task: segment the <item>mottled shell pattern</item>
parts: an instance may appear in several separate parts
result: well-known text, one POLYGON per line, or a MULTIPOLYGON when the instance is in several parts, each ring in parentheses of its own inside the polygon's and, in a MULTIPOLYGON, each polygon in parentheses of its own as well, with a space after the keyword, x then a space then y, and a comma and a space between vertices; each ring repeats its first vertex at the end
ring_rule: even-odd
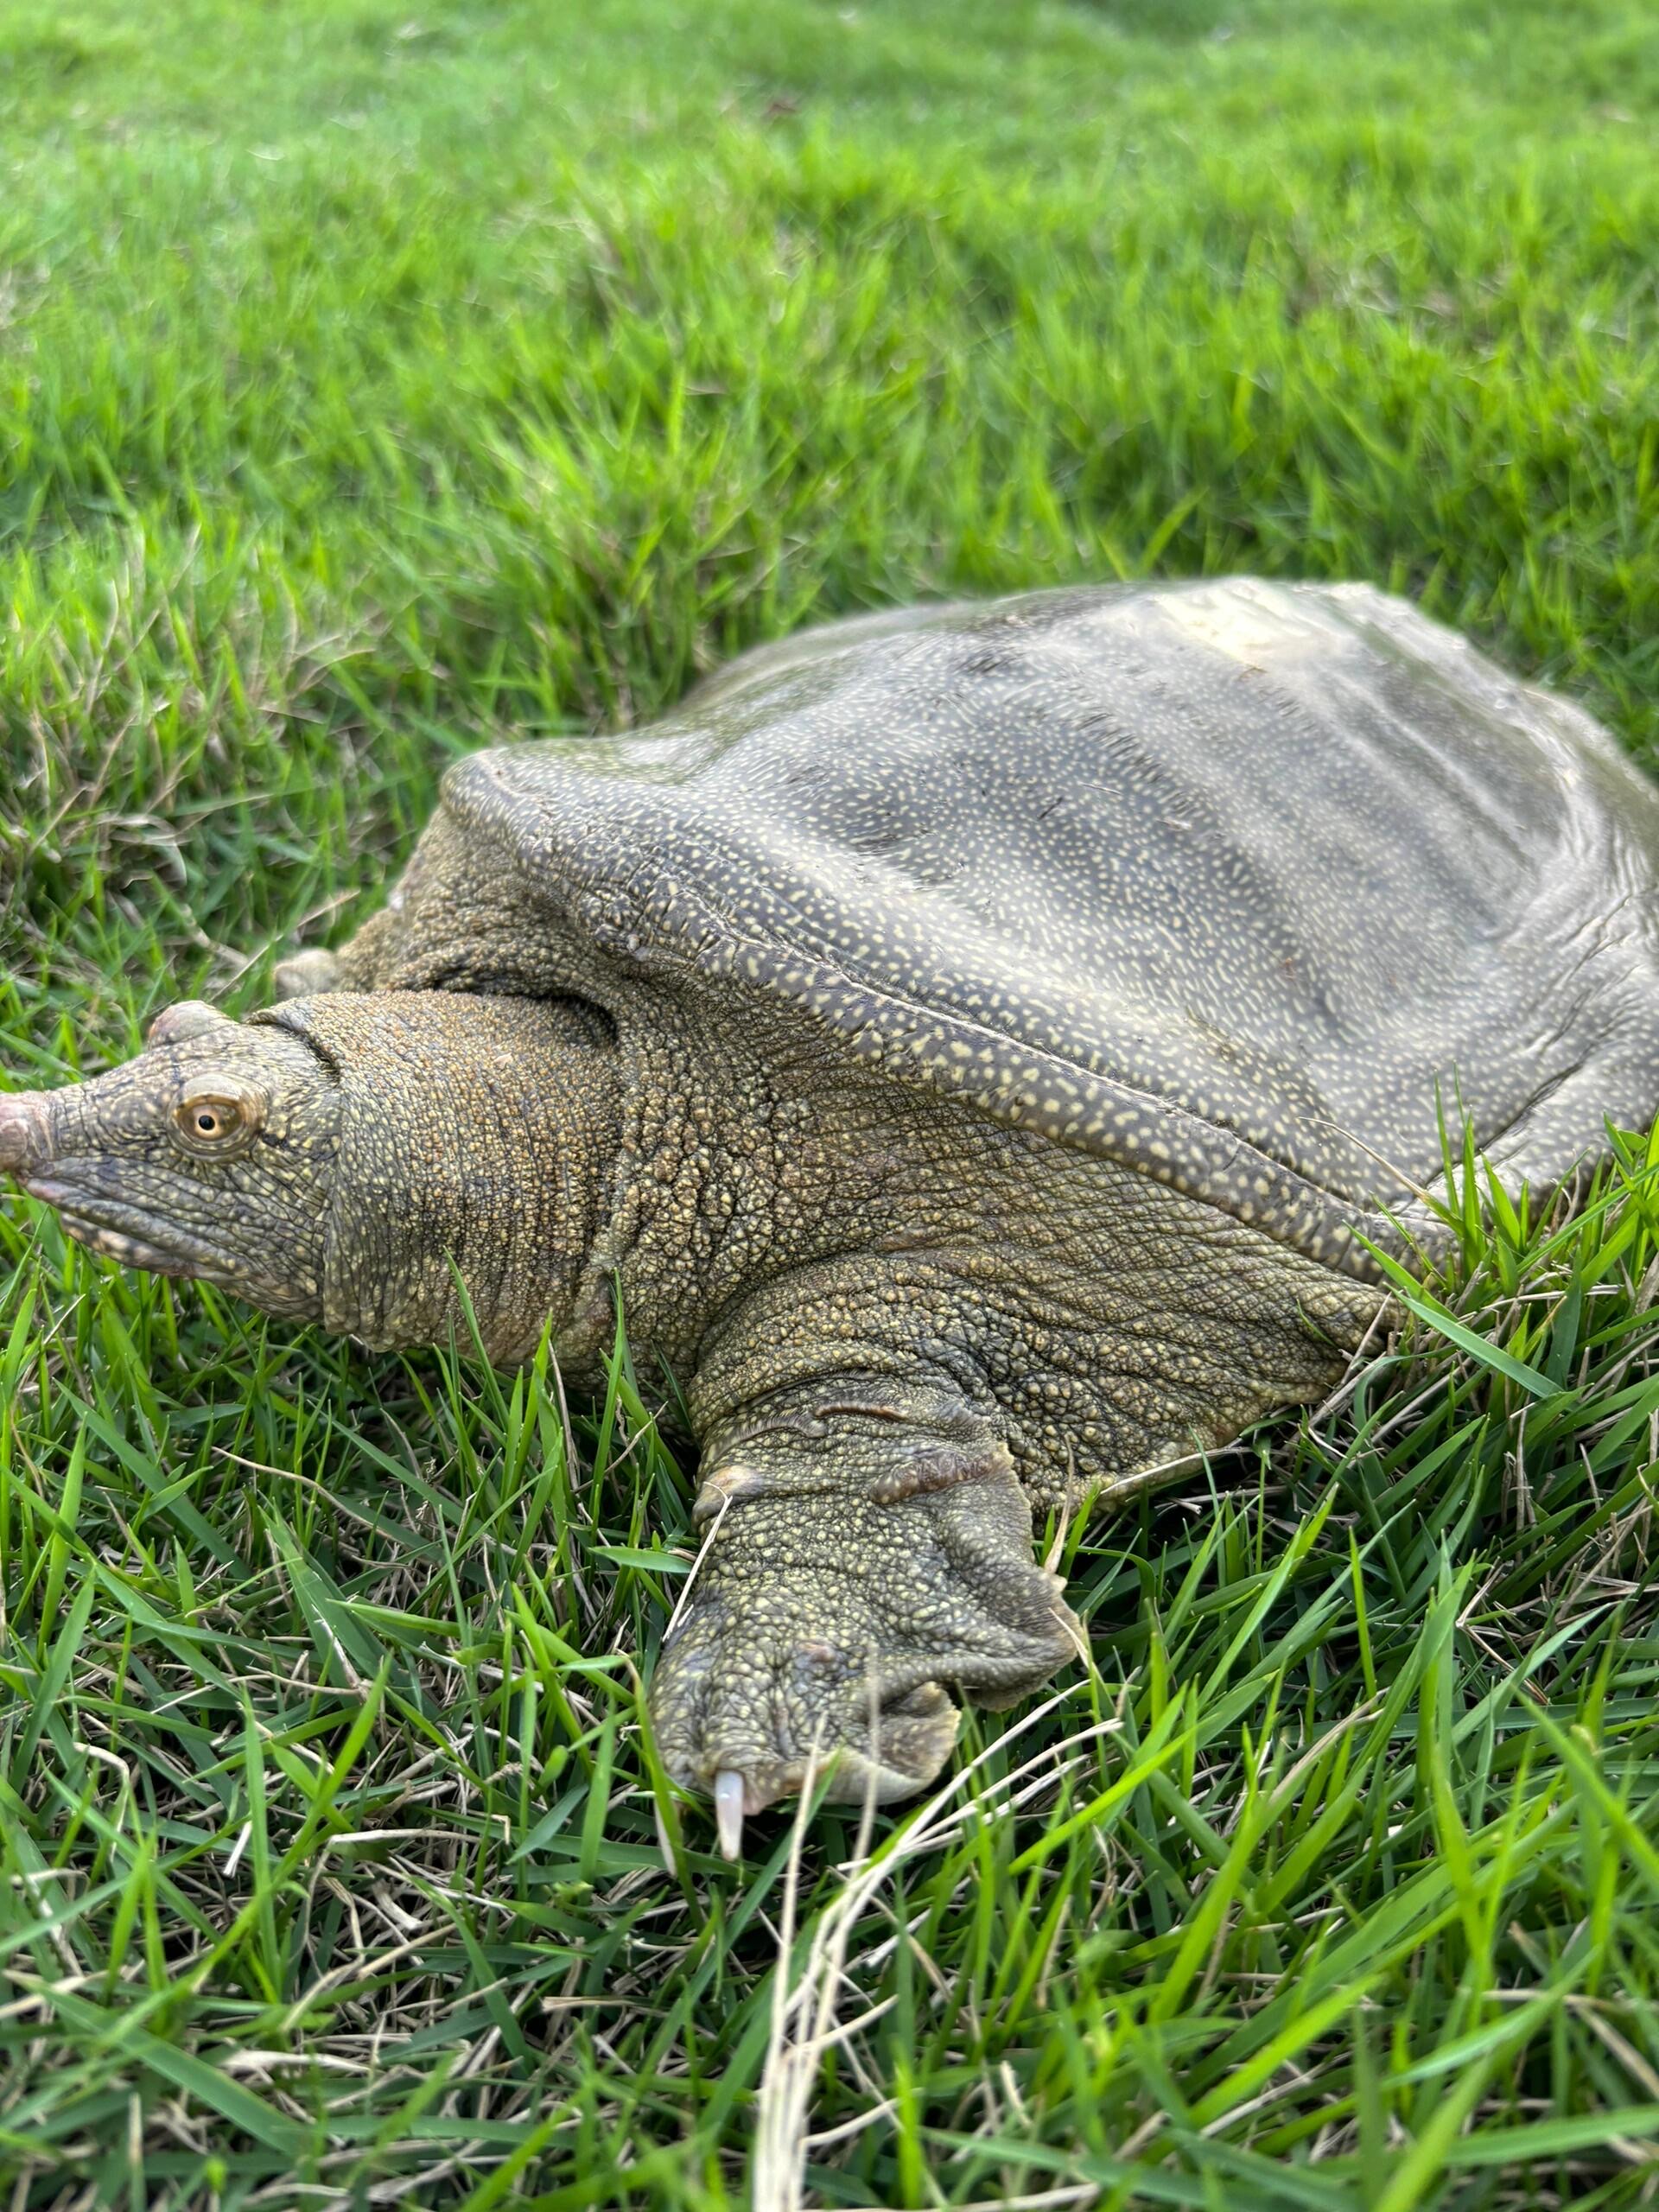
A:
POLYGON ((704 992, 760 994, 889 1073, 1207 1199, 1335 1267, 1370 1271, 1357 1236, 1387 1234, 1382 1213, 1413 1223, 1442 1170, 1441 1114, 1459 1134, 1465 1118, 1507 1179, 1553 1180, 1605 1147, 1604 1122, 1644 1123, 1659 1103, 1659 797, 1583 710, 1505 674, 1453 634, 1368 586, 1284 586, 1243 581, 1054 591, 849 621, 748 655, 644 732, 483 752, 449 772, 444 804, 454 821, 512 846, 562 922, 610 961, 704 992))

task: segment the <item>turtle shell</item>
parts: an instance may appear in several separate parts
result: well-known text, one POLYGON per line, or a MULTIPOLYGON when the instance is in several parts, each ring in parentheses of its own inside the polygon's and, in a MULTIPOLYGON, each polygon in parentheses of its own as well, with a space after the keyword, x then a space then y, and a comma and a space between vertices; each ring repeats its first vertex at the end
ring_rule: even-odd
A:
POLYGON ((608 739, 517 746, 474 755, 448 774, 445 805, 480 835, 510 841, 552 906, 608 959, 695 988, 781 1003, 886 1072, 1065 1144, 1114 1158, 1344 1268, 1370 1271, 1358 1236, 1415 1218, 1443 1167, 1442 1119, 1459 1135, 1463 1117, 1507 1179, 1553 1180, 1605 1145, 1605 1121, 1645 1124, 1659 1102, 1659 796, 1581 709, 1504 674, 1456 636, 1373 588, 1230 582, 1051 592, 850 621, 748 655, 651 728, 608 739))

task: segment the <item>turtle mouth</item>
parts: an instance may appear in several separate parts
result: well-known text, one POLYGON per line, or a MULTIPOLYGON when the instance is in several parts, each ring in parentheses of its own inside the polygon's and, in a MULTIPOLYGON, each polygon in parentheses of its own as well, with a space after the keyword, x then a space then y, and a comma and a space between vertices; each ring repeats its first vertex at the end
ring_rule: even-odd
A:
POLYGON ((54 1207, 67 1234, 90 1250, 126 1266, 181 1280, 200 1280, 224 1287, 239 1288, 243 1277, 224 1252, 173 1222, 130 1201, 92 1192, 60 1172, 20 1178, 21 1186, 29 1195, 54 1207))

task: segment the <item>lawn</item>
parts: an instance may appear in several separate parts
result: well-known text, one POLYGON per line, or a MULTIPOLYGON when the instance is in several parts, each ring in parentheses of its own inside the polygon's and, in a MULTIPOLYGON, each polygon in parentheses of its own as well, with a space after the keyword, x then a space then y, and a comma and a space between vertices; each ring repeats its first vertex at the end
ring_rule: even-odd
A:
MULTIPOLYGON (((387 1359, 88 1259, 22 1198, 0 1200, 0 2171, 9 2207, 1179 2206, 1202 2212, 1636 2205, 1659 2196, 1659 1618, 1649 1563, 1659 1429, 1659 1152, 1641 1132, 1575 1204, 1513 1208, 1467 1168, 1456 1258, 1325 1408, 1255 1433, 1185 1488, 1065 1537, 1096 1671, 969 1731, 954 1790, 859 1839, 855 1818, 760 1821, 745 1864, 721 1863, 703 1812, 655 1787, 641 1747, 642 1688, 690 1557, 689 1459, 656 1426, 674 1385, 620 1344, 601 1402, 433 1354, 387 1359)), ((336 938, 377 904, 459 750, 648 715, 733 649, 817 617, 931 594, 1198 570, 1371 577, 1590 702, 1641 756, 1659 757, 1659 48, 1650 0, 175 0, 168 6, 0 5, 0 1065, 34 1085, 105 1066, 175 997, 260 1004, 278 947, 336 938)))

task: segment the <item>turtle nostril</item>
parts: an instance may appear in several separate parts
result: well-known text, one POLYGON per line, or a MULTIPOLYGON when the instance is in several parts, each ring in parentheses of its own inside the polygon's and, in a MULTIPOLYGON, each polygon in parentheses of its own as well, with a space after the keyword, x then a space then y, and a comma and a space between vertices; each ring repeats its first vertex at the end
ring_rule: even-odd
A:
POLYGON ((48 1152, 46 1110, 42 1103, 31 1093, 0 1097, 0 1173, 17 1175, 42 1160, 48 1152))

